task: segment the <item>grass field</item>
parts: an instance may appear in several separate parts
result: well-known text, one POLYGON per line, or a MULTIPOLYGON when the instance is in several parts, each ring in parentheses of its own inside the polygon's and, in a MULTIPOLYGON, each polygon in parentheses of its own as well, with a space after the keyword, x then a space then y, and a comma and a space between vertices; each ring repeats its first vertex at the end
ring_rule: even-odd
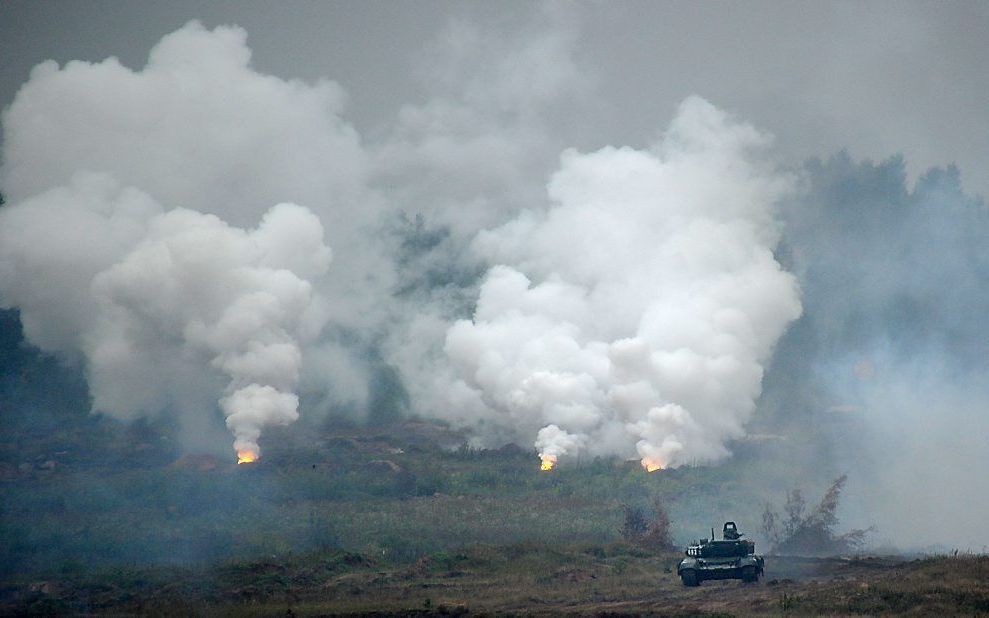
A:
POLYGON ((240 562, 199 569, 165 568, 108 571, 81 578, 28 582, 4 587, 1 609, 5 614, 110 614, 258 616, 368 614, 478 614, 559 613, 590 615, 885 615, 973 615, 989 613, 989 557, 944 557, 910 561, 889 558, 827 559, 768 557, 766 577, 756 585, 734 581, 706 582, 697 588, 684 588, 674 574, 679 554, 649 552, 624 544, 598 545, 555 545, 525 544, 510 546, 476 546, 424 556, 410 564, 400 564, 346 552, 324 552, 289 559, 240 562))
POLYGON ((0 575, 34 574, 40 577, 81 572, 95 568, 186 565, 337 549, 405 561, 471 544, 560 543, 609 543, 618 540, 624 504, 647 506, 659 498, 672 514, 674 539, 683 543, 727 519, 736 519, 745 531, 753 532, 765 501, 776 497, 787 485, 788 477, 741 451, 729 466, 689 467, 649 474, 632 461, 596 460, 576 462, 548 473, 540 472, 535 454, 514 448, 491 452, 441 446, 458 439, 441 427, 408 421, 388 427, 354 427, 274 436, 260 463, 243 466, 208 456, 158 456, 158 465, 144 462, 145 453, 102 460, 72 460, 72 448, 55 444, 35 459, 53 464, 21 464, 0 485, 5 499, 0 506, 0 575))
POLYGON ((719 467, 692 466, 648 474, 634 462, 583 459, 547 473, 540 472, 535 454, 515 447, 483 452, 458 446, 463 437, 439 425, 408 421, 382 426, 301 427, 272 435, 261 462, 240 467, 221 457, 175 453, 145 441, 157 437, 152 430, 141 438, 104 431, 104 458, 72 435, 3 448, 7 469, 0 483, 0 614, 315 615, 349 613, 422 613, 731 614, 987 612, 989 569, 985 557, 941 558, 922 561, 767 559, 767 577, 757 585, 707 581, 698 589, 683 589, 674 572, 680 554, 658 552, 621 541, 624 505, 648 506, 659 500, 671 513, 673 540, 682 545, 729 518, 756 536, 762 507, 809 473, 793 465, 780 465, 803 447, 793 439, 765 445, 735 445, 735 458, 719 467))

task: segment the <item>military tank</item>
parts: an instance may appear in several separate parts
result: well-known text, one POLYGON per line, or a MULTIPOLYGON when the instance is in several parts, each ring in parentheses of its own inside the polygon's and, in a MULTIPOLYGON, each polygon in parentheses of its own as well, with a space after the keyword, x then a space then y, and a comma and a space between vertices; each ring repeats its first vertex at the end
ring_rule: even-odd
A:
POLYGON ((677 573, 686 587, 698 586, 703 580, 728 579, 741 579, 746 582, 756 582, 764 571, 764 557, 755 554, 755 545, 753 541, 743 539, 743 535, 738 532, 735 522, 729 521, 724 524, 722 540, 716 540, 713 527, 710 540, 703 539, 689 546, 685 551, 686 557, 682 559, 677 568, 677 573))

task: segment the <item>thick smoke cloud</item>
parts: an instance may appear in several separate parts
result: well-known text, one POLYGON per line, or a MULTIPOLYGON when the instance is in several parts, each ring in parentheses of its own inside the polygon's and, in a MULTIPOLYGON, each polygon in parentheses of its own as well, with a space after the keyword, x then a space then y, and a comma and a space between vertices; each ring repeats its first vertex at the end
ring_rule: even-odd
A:
MULTIPOLYGON (((21 214, 7 213, 2 303, 21 308, 28 340, 45 350, 86 362, 97 409, 126 417, 172 407, 183 411, 185 433, 193 448, 208 448, 208 410, 215 409, 218 374, 225 375, 233 392, 258 380, 281 392, 295 387, 335 392, 337 399, 360 400, 363 379, 334 368, 359 366, 351 352, 331 337, 312 343, 331 316, 340 329, 360 329, 383 321, 380 299, 391 285, 391 268, 375 238, 364 230, 379 218, 379 202, 365 190, 367 158, 356 132, 340 119, 345 96, 335 83, 287 81, 258 73, 251 66, 245 31, 231 26, 209 31, 194 22, 160 40, 141 71, 130 70, 111 58, 99 63, 71 62, 60 68, 51 61, 38 66, 4 115, 3 193, 21 214), (148 274, 196 285, 195 289, 126 280, 147 268, 157 267, 162 245, 184 251, 194 246, 199 264, 173 264, 148 274), (93 321, 110 310, 141 318, 140 341, 93 321), (175 351, 172 338, 216 354, 211 373, 175 351), (268 257, 249 256, 228 237, 265 216, 252 240, 268 257), (313 245, 322 243, 323 223, 331 245, 338 249, 336 269, 326 270, 313 245), (286 270, 298 279, 254 277, 245 269, 286 270), (312 212, 304 217, 281 206, 265 214, 272 203, 302 203, 312 212), (150 223, 164 207, 191 209, 167 215, 153 229, 150 223), (335 293, 313 295, 308 287, 316 279, 335 293), (190 329, 224 327, 225 334, 192 333, 190 329), (244 331, 252 327, 266 329, 256 341, 244 331), (240 317, 256 312, 262 324, 249 324, 240 317), (287 343, 303 333, 310 345, 287 343), (139 354, 145 362, 127 363, 127 354, 139 354), (129 341, 131 350, 116 350, 118 341, 129 341), (223 277, 236 279, 212 289, 223 277), (229 302, 229 316, 217 311, 229 302)), ((295 416, 295 402, 268 395, 249 399, 284 420, 295 416)), ((242 415, 228 413, 228 424, 238 425, 242 415)))
MULTIPOLYGON (((114 61, 40 65, 5 115, 4 188, 18 212, 42 212, 58 194, 67 210, 79 210, 79 195, 103 191, 84 213, 111 212, 94 222, 85 270, 63 286, 74 302, 43 310, 16 260, 60 266, 63 255, 8 251, 5 304, 24 307, 28 338, 48 350, 85 359, 97 408, 128 417, 168 407, 199 408, 224 375, 222 408, 241 445, 256 449, 258 418, 287 423, 297 415, 296 390, 325 394, 320 405, 387 406, 379 392, 412 390, 414 408, 461 420, 484 441, 511 440, 532 445, 538 431, 554 423, 571 454, 585 441, 604 454, 632 452, 670 465, 724 457, 724 440, 740 435, 758 396, 762 367, 780 333, 799 311, 795 285, 771 257, 778 236, 771 205, 788 189, 788 180, 763 167, 753 153, 766 139, 699 100, 690 100, 653 153, 611 148, 585 156, 568 151, 550 184, 551 209, 539 205, 554 146, 551 111, 586 87, 572 58, 575 31, 564 13, 549 9, 537 30, 500 40, 456 22, 433 52, 432 69, 423 74, 437 93, 423 104, 403 108, 393 129, 368 148, 341 118, 343 94, 332 82, 288 82, 253 71, 243 30, 189 25, 161 40, 140 72, 114 61), (270 204, 288 200, 307 205, 314 223, 296 222, 279 206, 251 233, 233 228, 252 225, 270 204), (474 323, 449 324, 469 305, 478 263, 494 264, 480 289, 474 323), (409 207, 432 218, 427 228, 418 219, 389 236, 389 221, 409 207), (435 380, 420 379, 422 360, 446 341, 435 380), (324 274, 320 220, 335 251, 335 267, 324 274), (172 363, 171 378, 146 389, 133 388, 172 363), (501 349, 504 366, 488 367, 484 349, 501 349), (504 341, 486 342, 490 329, 506 331, 504 341), (470 256, 465 245, 482 226, 491 228, 476 239, 470 256), (406 383, 397 383, 387 361, 397 366, 406 383), (531 67, 525 82, 518 81, 518 65, 531 67), (189 251, 188 263, 163 258, 189 251), (233 238, 264 248, 252 253, 233 238), (164 213, 158 204, 191 209, 164 213), (520 349, 527 340, 539 342, 536 350, 520 349)), ((30 215, 9 229, 60 230, 60 222, 30 215)))
MULTIPOLYGON (((251 228, 272 205, 284 202, 305 205, 324 223, 328 244, 335 249, 335 267, 321 277, 320 286, 334 291, 315 299, 323 322, 332 319, 342 332, 368 331, 388 321, 383 298, 395 282, 387 250, 372 231, 382 217, 382 201, 367 189, 370 158, 356 131, 341 118, 347 97, 333 81, 300 82, 258 73, 253 67, 244 29, 225 25, 209 31, 195 21, 164 37, 150 52, 146 66, 136 71, 111 58, 99 63, 72 61, 61 67, 50 61, 37 66, 4 116, 4 148, 0 184, 7 201, 15 204, 49 189, 68 185, 77 171, 107 174, 123 187, 135 187, 166 208, 182 207, 217 216, 236 227, 251 228)), ((334 400, 366 400, 366 387, 348 373, 365 373, 364 362, 336 337, 306 348, 301 379, 303 389, 334 392, 334 400)))
POLYGON ((462 382, 447 389, 464 399, 451 408, 469 411, 514 440, 524 442, 539 434, 537 445, 547 455, 576 454, 581 444, 592 455, 632 454, 664 467, 718 459, 729 455, 724 441, 741 436, 759 394, 764 364, 787 325, 801 313, 796 280, 780 268, 772 253, 780 235, 773 207, 790 188, 790 180, 760 161, 757 152, 769 140, 751 127, 737 123, 702 99, 690 98, 683 105, 662 141, 648 151, 608 148, 587 155, 567 150, 549 185, 550 208, 525 211, 516 219, 477 238, 476 249, 496 265, 483 280, 473 321, 460 320, 447 333, 445 349, 462 382))
POLYGON ((131 418, 174 406, 193 416, 214 409, 222 380, 226 381, 221 405, 237 449, 258 453, 257 439, 263 426, 290 423, 298 417, 295 389, 300 377, 301 342, 314 333, 306 331, 313 289, 307 279, 321 276, 331 260, 319 220, 303 207, 283 203, 269 210, 255 230, 247 231, 230 226, 217 217, 185 209, 165 211, 143 192, 121 187, 106 175, 76 175, 69 186, 54 189, 0 211, 0 293, 6 303, 19 307, 28 339, 45 350, 81 358, 85 363, 95 409, 131 418))
POLYGON ((238 225, 252 224, 263 211, 279 201, 306 204, 313 208, 346 203, 361 189, 366 160, 356 132, 340 119, 345 98, 341 89, 330 80, 309 84, 260 74, 252 69, 244 30, 233 27, 219 27, 209 32, 195 21, 163 38, 151 51, 145 68, 134 72, 111 57, 101 63, 70 62, 60 69, 52 60, 37 66, 4 116, 4 165, 0 180, 8 201, 17 202, 50 188, 66 185, 78 170, 111 173, 122 185, 138 187, 160 203, 216 214, 238 225))
MULTIPOLYGON (((848 472, 851 524, 878 524, 883 538, 971 546, 968 536, 986 510, 986 364, 989 264, 982 248, 989 229, 985 205, 963 194, 957 170, 933 170, 909 186, 906 162, 863 163, 844 156, 794 166, 784 174, 766 161, 767 137, 697 98, 687 99, 667 132, 648 149, 586 147, 596 97, 577 29, 564 12, 550 8, 510 32, 490 32, 466 22, 454 22, 423 59, 423 99, 405 102, 394 119, 362 137, 346 122, 346 93, 334 83, 284 80, 253 69, 243 29, 190 24, 162 39, 139 70, 108 61, 40 64, 5 113, 0 187, 8 203, 0 211, 0 305, 18 308, 29 343, 85 368, 95 408, 128 419, 169 408, 181 414, 189 449, 210 448, 209 418, 226 420, 241 446, 255 448, 263 425, 290 422, 299 414, 412 412, 451 421, 486 447, 514 442, 562 459, 596 454, 646 458, 670 466, 721 459, 752 419, 771 432, 801 437, 822 471, 848 472)), ((664 107, 618 96, 623 112, 664 107)))

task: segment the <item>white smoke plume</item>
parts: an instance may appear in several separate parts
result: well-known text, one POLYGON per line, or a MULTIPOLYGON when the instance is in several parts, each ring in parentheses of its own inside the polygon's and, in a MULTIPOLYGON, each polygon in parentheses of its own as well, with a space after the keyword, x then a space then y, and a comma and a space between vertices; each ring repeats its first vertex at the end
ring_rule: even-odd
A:
POLYGON ((778 234, 772 207, 791 183, 758 159, 767 138, 698 99, 687 100, 664 139, 648 151, 609 148, 589 154, 566 151, 548 189, 552 207, 517 210, 537 203, 549 151, 556 152, 552 110, 584 87, 573 60, 574 30, 550 10, 548 32, 527 33, 521 44, 491 44, 470 28, 454 27, 442 50, 452 50, 439 93, 420 106, 405 106, 383 140, 367 147, 342 117, 345 95, 334 83, 285 81, 253 70, 244 30, 232 26, 207 30, 195 22, 163 38, 140 71, 115 61, 39 65, 4 116, 5 140, 0 181, 11 206, 5 209, 0 267, 0 304, 19 307, 29 342, 85 364, 96 408, 125 418, 175 407, 191 422, 219 403, 239 444, 255 450, 262 425, 290 422, 298 415, 297 392, 327 394, 319 406, 369 405, 371 364, 383 358, 397 367, 419 413, 452 419, 472 429, 480 442, 532 444, 539 431, 545 452, 637 455, 671 465, 724 457, 726 440, 739 435, 759 393, 762 367, 780 333, 800 312, 795 283, 772 258, 778 234), (399 273, 380 232, 382 217, 408 208, 427 213, 454 238, 399 273), (453 259, 481 225, 470 259, 493 264, 480 288, 474 320, 451 323, 475 283, 469 274, 441 287, 429 284, 433 259, 453 259), (488 49, 503 61, 489 65, 463 50, 488 49), (460 92, 457 86, 476 66, 489 69, 460 92), (518 65, 536 66, 532 81, 518 81, 518 65), (419 286, 399 299, 400 274, 419 286), (323 224, 336 261, 328 271, 323 224))
POLYGON ((267 211, 256 230, 234 228, 217 217, 182 208, 165 212, 150 197, 132 188, 123 188, 106 175, 77 175, 69 186, 54 189, 0 211, 0 294, 6 303, 19 307, 28 339, 47 350, 84 359, 95 409, 128 418, 184 403, 176 394, 197 391, 211 397, 214 405, 190 412, 207 416, 215 407, 219 387, 226 393, 220 402, 237 449, 259 454, 257 440, 263 426, 290 423, 298 417, 295 388, 299 380, 302 341, 308 336, 306 320, 313 296, 309 279, 324 274, 331 258, 319 220, 307 209, 291 204, 280 204, 267 211))
MULTIPOLYGON (((245 30, 189 23, 154 45, 144 67, 126 67, 117 60, 39 64, 3 115, 0 227, 0 307, 17 307, 28 343, 84 368, 95 408, 125 420, 170 409, 180 414, 185 448, 207 449, 229 440, 221 425, 218 439, 204 420, 225 418, 239 447, 255 448, 264 425, 290 422, 301 413, 360 414, 395 392, 405 398, 399 408, 448 420, 471 432, 478 446, 529 445, 562 461, 583 455, 635 456, 664 467, 720 459, 753 415, 767 361, 786 327, 807 309, 782 346, 758 420, 803 429, 814 408, 837 427, 835 454, 823 463, 850 467, 849 492, 890 520, 889 529, 932 540, 945 538, 938 517, 967 530, 985 509, 984 435, 986 275, 984 202, 960 196, 960 181, 921 177, 913 191, 905 181, 918 158, 879 165, 837 160, 803 165, 801 199, 789 200, 783 255, 804 288, 773 259, 780 233, 774 210, 795 183, 763 158, 768 137, 696 98, 686 100, 667 132, 649 148, 599 148, 617 135, 638 145, 638 124, 614 121, 666 106, 666 94, 701 87, 732 100, 730 92, 671 61, 661 96, 646 100, 624 66, 595 91, 594 50, 565 5, 549 4, 494 23, 453 22, 423 61, 420 89, 362 137, 346 119, 347 94, 333 80, 285 80, 253 68, 245 30)), ((748 101, 748 113, 776 115, 776 106, 748 101)), ((877 523, 870 511, 859 524, 877 523)))
POLYGON ((561 456, 578 452, 583 446, 583 436, 571 435, 554 424, 541 428, 536 437, 535 446, 544 462, 544 468, 552 468, 561 456))
MULTIPOLYGON (((325 224, 328 245, 334 248, 335 266, 314 282, 324 291, 315 301, 323 318, 354 331, 368 331, 385 321, 385 304, 380 301, 392 284, 391 265, 378 239, 369 230, 380 220, 383 202, 367 190, 368 158, 357 131, 342 119, 347 96, 335 82, 323 79, 308 83, 264 74, 253 68, 245 30, 232 25, 207 29, 195 21, 163 37, 150 51, 145 67, 130 68, 112 57, 97 63, 73 61, 60 66, 51 60, 36 66, 4 115, 3 165, 0 169, 0 186, 8 203, 17 204, 50 189, 68 186, 79 171, 105 174, 124 187, 135 187, 159 204, 212 214, 241 229, 254 226, 271 205, 286 202, 305 205, 325 224)), ((364 397, 353 379, 340 377, 362 363, 332 339, 304 348, 300 388, 334 393, 347 400, 364 397)), ((99 254, 97 240, 86 244, 99 254)), ((47 330, 69 330, 54 323, 47 330)), ((203 405, 198 395, 190 406, 203 405)))
POLYGON ((763 367, 780 335, 801 312, 796 278, 781 269, 772 252, 780 236, 773 205, 790 189, 791 180, 759 161, 758 151, 769 139, 696 97, 684 102, 664 138, 649 151, 608 148, 587 155, 568 150, 549 184, 550 209, 523 212, 516 220, 479 236, 475 247, 494 264, 481 288, 473 320, 460 320, 448 331, 445 349, 461 380, 450 389, 459 400, 465 424, 478 414, 488 426, 523 443, 538 434, 536 445, 543 453, 575 454, 579 444, 592 455, 632 454, 668 467, 728 456, 725 440, 741 436, 760 392, 763 367))
POLYGON ((291 201, 318 210, 352 201, 363 185, 366 161, 357 133, 340 118, 346 97, 340 87, 327 79, 312 84, 260 74, 252 66, 244 29, 225 25, 209 31, 197 22, 193 22, 163 37, 151 50, 145 67, 135 71, 112 57, 98 63, 71 61, 60 67, 53 60, 37 65, 4 116, 4 159, 0 179, 7 201, 17 202, 54 187, 65 186, 78 170, 109 173, 123 185, 138 187, 162 204, 179 206, 218 215, 236 225, 251 225, 272 204, 291 201))
MULTIPOLYGON (((211 448, 203 409, 215 409, 217 392, 259 382, 289 394, 296 384, 340 392, 333 367, 358 365, 333 341, 313 342, 328 318, 357 329, 381 321, 381 292, 390 286, 389 270, 373 237, 363 231, 378 218, 378 201, 365 193, 366 156, 355 131, 339 118, 346 98, 339 86, 327 80, 307 83, 263 75, 252 68, 244 30, 233 26, 208 30, 193 22, 163 38, 151 51, 146 67, 135 71, 110 58, 102 62, 43 63, 35 68, 4 116, 2 190, 8 202, 0 277, 0 305, 20 308, 27 340, 47 351, 85 363, 96 408, 125 419, 171 407, 182 411, 184 440, 198 449, 211 448), (165 277, 195 276, 201 297, 181 285, 135 290, 128 287, 142 268, 160 267, 156 250, 176 244, 203 246, 195 250, 207 263, 212 252, 228 261, 196 272, 176 262, 158 274, 165 277), (322 243, 322 221, 333 221, 325 229, 338 266, 328 271, 312 250, 314 238, 322 243), (138 320, 141 341, 114 331, 114 318, 96 319, 109 312, 138 320), (251 235, 258 255, 246 256, 243 244, 227 237, 255 225, 264 214, 266 223, 251 235), (281 207, 265 215, 272 203, 303 203, 312 213, 303 217, 281 207), (153 240, 150 222, 163 212, 161 205, 191 209, 158 221, 153 240), (258 339, 245 331, 253 325, 236 321, 257 312, 258 339), (269 280, 260 273, 266 268, 294 273, 296 282, 281 273, 269 280), (316 282, 335 293, 312 295, 307 286, 316 282), (117 339, 134 345, 115 361, 117 339), (194 329, 223 327, 227 333, 206 335, 194 329), (202 371, 202 354, 211 354, 212 371, 202 371), (194 360, 175 337, 199 350, 194 360), (298 329, 305 331, 307 346, 294 341, 298 329), (196 298, 168 298, 182 291, 196 298), (130 353, 145 362, 125 362, 130 353)), ((296 404, 283 398, 250 399, 283 419, 294 416, 296 404)), ((240 427, 242 415, 233 415, 228 423, 240 427)), ((341 397, 359 397, 352 386, 341 397)))

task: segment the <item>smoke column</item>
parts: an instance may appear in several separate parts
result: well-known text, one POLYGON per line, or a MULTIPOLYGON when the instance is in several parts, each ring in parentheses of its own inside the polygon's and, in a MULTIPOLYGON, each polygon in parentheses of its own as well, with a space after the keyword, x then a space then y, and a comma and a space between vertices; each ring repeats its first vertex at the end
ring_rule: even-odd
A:
POLYGON ((387 359, 399 368, 420 412, 454 419, 486 443, 538 443, 542 453, 566 458, 582 453, 634 455, 662 467, 727 456, 725 441, 742 434, 760 390, 763 367, 779 335, 801 311, 795 282, 772 257, 779 233, 772 209, 792 183, 760 160, 768 138, 697 98, 686 101, 663 139, 648 150, 608 148, 588 154, 567 150, 549 184, 550 207, 517 211, 517 204, 538 204, 527 182, 529 163, 498 170, 486 164, 550 150, 538 118, 580 81, 570 57, 572 36, 549 37, 544 45, 522 46, 522 57, 551 50, 554 60, 539 72, 540 96, 512 81, 439 98, 419 111, 443 119, 452 105, 464 127, 415 121, 420 115, 405 107, 394 134, 365 151, 358 135, 339 117, 344 96, 333 82, 300 83, 254 72, 242 29, 190 24, 161 40, 140 72, 115 61, 39 65, 5 116, 4 189, 13 204, 4 215, 0 300, 21 310, 28 339, 43 349, 84 362, 96 408, 125 418, 178 406, 189 419, 219 402, 240 448, 256 451, 260 427, 296 418, 298 385, 318 393, 361 392, 359 364, 379 338, 388 344, 387 359), (403 202, 468 205, 445 209, 439 221, 454 221, 452 247, 474 235, 472 256, 491 265, 481 283, 467 278, 442 291, 426 290, 396 300, 398 281, 375 227, 378 215, 401 211, 403 202), (473 321, 449 309, 479 284, 473 321), (442 135, 442 157, 424 160, 416 152, 437 140, 442 135), (337 263, 330 269, 320 221, 326 222, 337 263), (429 183, 412 163, 425 160, 438 171, 429 183), (474 145, 471 167, 487 172, 468 172, 460 145, 474 145), (498 121, 504 106, 514 110, 508 132, 498 121), (422 361, 429 347, 444 349, 436 364, 422 361), (288 206, 263 209, 282 200, 305 204, 314 211, 288 206), (479 124, 484 139, 466 130, 479 124))
POLYGON ((79 357, 84 361, 96 410, 128 418, 182 403, 176 394, 198 389, 213 399, 213 406, 190 412, 202 415, 213 412, 222 375, 226 378, 220 405, 235 439, 235 448, 256 457, 259 452, 257 441, 263 426, 290 423, 298 417, 295 388, 299 378, 305 319, 313 295, 308 279, 325 273, 331 258, 319 220, 304 207, 283 203, 269 210, 254 231, 235 228, 215 216, 182 208, 165 212, 150 197, 133 188, 123 188, 106 175, 79 174, 68 187, 54 189, 0 210, 0 294, 6 303, 19 307, 28 338, 48 351, 79 357))
POLYGON ((179 413, 184 448, 205 450, 228 440, 209 433, 202 419, 226 419, 240 448, 255 449, 263 426, 293 421, 302 397, 308 414, 363 414, 391 396, 393 409, 443 418, 472 433, 477 446, 534 445, 545 457, 565 461, 582 454, 639 457, 650 467, 718 460, 751 417, 774 346, 780 346, 762 398, 759 423, 802 440, 800 452, 820 474, 849 472, 848 502, 859 502, 859 527, 878 523, 898 539, 974 546, 968 535, 989 508, 985 464, 989 287, 986 202, 963 193, 959 170, 931 170, 910 187, 907 162, 897 156, 880 165, 843 156, 799 165, 800 188, 761 156, 769 138, 696 98, 688 99, 662 138, 645 149, 598 148, 610 135, 607 125, 636 98, 599 89, 584 36, 558 4, 491 30, 456 21, 422 61, 422 101, 397 102, 394 116, 362 137, 346 119, 347 93, 332 80, 286 80, 254 69, 244 29, 189 23, 155 44, 144 67, 130 68, 118 61, 41 63, 3 114, 0 227, 0 306, 18 308, 27 342, 85 370, 95 409, 126 420, 168 409, 179 413), (785 203, 783 232, 774 211, 785 203))
POLYGON ((780 236, 773 205, 790 190, 791 180, 761 162, 756 153, 770 140, 749 126, 738 123, 700 98, 686 99, 663 139, 648 151, 609 147, 590 154, 566 151, 548 187, 551 206, 543 211, 526 211, 506 225, 478 235, 475 248, 493 264, 481 286, 473 319, 457 321, 447 332, 445 350, 458 378, 451 388, 464 424, 483 419, 490 435, 534 442, 543 455, 636 455, 651 467, 717 460, 729 454, 724 442, 742 436, 760 391, 763 367, 780 335, 801 312, 796 278, 781 269, 772 252, 780 236))
MULTIPOLYGON (((311 313, 323 314, 306 328, 314 332, 331 320, 338 331, 367 333, 386 320, 384 298, 392 284, 391 265, 372 227, 380 222, 382 202, 367 187, 368 155, 355 129, 341 118, 348 97, 341 87, 329 79, 301 81, 264 74, 253 67, 246 31, 236 26, 204 27, 196 21, 166 35, 152 47, 144 66, 129 67, 112 57, 98 62, 70 61, 60 66, 51 60, 37 65, 3 114, 4 136, 0 188, 9 204, 18 204, 49 190, 70 186, 76 173, 89 172, 107 175, 123 187, 134 187, 164 208, 181 207, 216 216, 238 229, 252 228, 272 205, 285 202, 303 205, 323 222, 327 244, 334 249, 334 266, 320 277, 305 277, 318 290, 311 313)), ((303 347, 299 392, 332 394, 333 403, 365 400, 367 374, 361 353, 327 337, 303 347)), ((192 410, 209 405, 216 387, 201 370, 176 380, 170 396, 192 410)), ((30 329, 38 336, 43 329, 65 349, 76 349, 69 322, 30 329)), ((207 449, 219 436, 199 441, 207 428, 191 426, 192 413, 182 427, 186 448, 207 449)), ((94 252, 103 252, 96 242, 82 241, 94 252)), ((50 351, 50 347, 29 336, 29 340, 50 351)))

